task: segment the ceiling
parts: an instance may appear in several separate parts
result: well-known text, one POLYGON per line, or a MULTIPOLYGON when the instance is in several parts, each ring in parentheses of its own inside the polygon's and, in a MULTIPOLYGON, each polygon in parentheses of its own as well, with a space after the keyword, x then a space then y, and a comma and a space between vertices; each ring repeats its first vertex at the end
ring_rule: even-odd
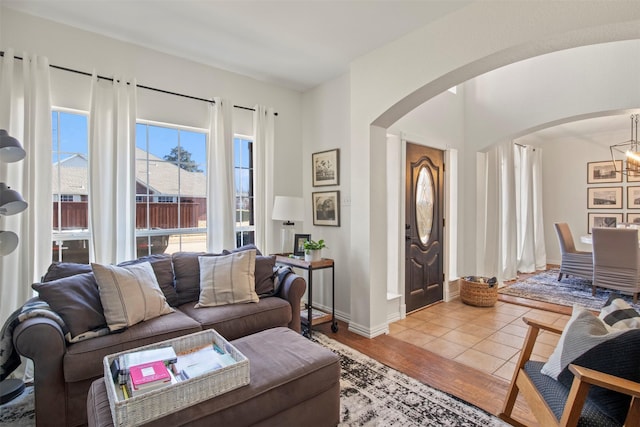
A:
MULTIPOLYGON (((299 91, 304 91, 347 72, 349 65, 353 60, 410 32, 470 4, 472 0, 279 0, 161 0, 0 0, 5 7, 215 67, 299 91)), ((542 130, 527 136, 527 142, 604 132, 627 127, 628 115, 602 117, 597 120, 582 120, 542 130)))
POLYGON ((403 0, 280 0, 171 0, 155 1, 131 0, 3 0, 2 4, 9 8, 163 52, 300 91, 309 89, 348 71, 349 64, 356 58, 380 47, 414 30, 468 5, 472 1, 454 0, 407 1, 403 0))

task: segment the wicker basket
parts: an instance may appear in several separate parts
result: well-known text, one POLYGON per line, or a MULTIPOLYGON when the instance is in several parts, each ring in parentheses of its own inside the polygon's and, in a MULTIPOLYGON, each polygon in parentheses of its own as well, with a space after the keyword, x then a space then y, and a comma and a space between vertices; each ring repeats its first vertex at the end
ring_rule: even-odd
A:
POLYGON ((481 278, 475 277, 461 278, 460 293, 461 299, 465 304, 481 307, 489 307, 496 304, 498 293, 498 288, 497 283, 490 287, 486 282, 487 278, 482 278, 484 282, 477 282, 481 278))
POLYGON ((174 339, 106 356, 103 360, 106 386, 114 427, 139 425, 161 417, 169 413, 174 412, 232 390, 249 383, 249 360, 214 330, 206 330, 174 339), (121 392, 117 390, 111 375, 110 366, 112 360, 122 354, 140 350, 163 347, 171 344, 177 354, 213 343, 231 354, 237 363, 222 368, 218 370, 139 395, 124 399, 121 392))

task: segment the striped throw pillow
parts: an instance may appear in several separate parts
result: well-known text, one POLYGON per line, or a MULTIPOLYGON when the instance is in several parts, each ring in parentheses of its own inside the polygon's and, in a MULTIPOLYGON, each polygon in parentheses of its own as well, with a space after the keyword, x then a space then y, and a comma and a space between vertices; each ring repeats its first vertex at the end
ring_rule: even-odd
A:
POLYGON ((207 307, 243 303, 256 303, 260 300, 255 290, 255 270, 256 250, 251 250, 244 251, 216 257, 199 257, 200 275, 200 291, 199 300, 195 308, 207 307))
POLYGON ((617 329, 640 328, 640 314, 635 310, 623 299, 616 293, 613 292, 603 307, 598 317, 611 327, 617 329))

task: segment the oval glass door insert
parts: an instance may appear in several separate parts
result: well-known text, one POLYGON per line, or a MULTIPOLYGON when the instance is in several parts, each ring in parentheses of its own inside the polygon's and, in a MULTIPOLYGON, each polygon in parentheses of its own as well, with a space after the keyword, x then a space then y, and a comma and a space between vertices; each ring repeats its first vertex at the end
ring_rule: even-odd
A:
POLYGON ((429 240, 432 228, 433 218, 433 214, 434 188, 431 175, 426 167, 423 166, 420 170, 418 177, 416 188, 415 203, 417 226, 418 235, 422 244, 426 244, 429 240))

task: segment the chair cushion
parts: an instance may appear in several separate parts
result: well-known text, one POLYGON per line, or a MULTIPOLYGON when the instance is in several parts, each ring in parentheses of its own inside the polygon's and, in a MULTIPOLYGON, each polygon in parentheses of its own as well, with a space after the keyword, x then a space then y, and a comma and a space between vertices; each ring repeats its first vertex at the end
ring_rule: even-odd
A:
MULTIPOLYGON (((527 361, 524 367, 524 370, 535 386, 558 420, 560 420, 569 392, 570 388, 542 373, 541 370, 544 363, 539 361, 527 361)), ((579 420, 577 425, 585 427, 595 427, 599 426, 606 427, 623 426, 621 423, 603 413, 589 398, 585 403, 579 420)))

